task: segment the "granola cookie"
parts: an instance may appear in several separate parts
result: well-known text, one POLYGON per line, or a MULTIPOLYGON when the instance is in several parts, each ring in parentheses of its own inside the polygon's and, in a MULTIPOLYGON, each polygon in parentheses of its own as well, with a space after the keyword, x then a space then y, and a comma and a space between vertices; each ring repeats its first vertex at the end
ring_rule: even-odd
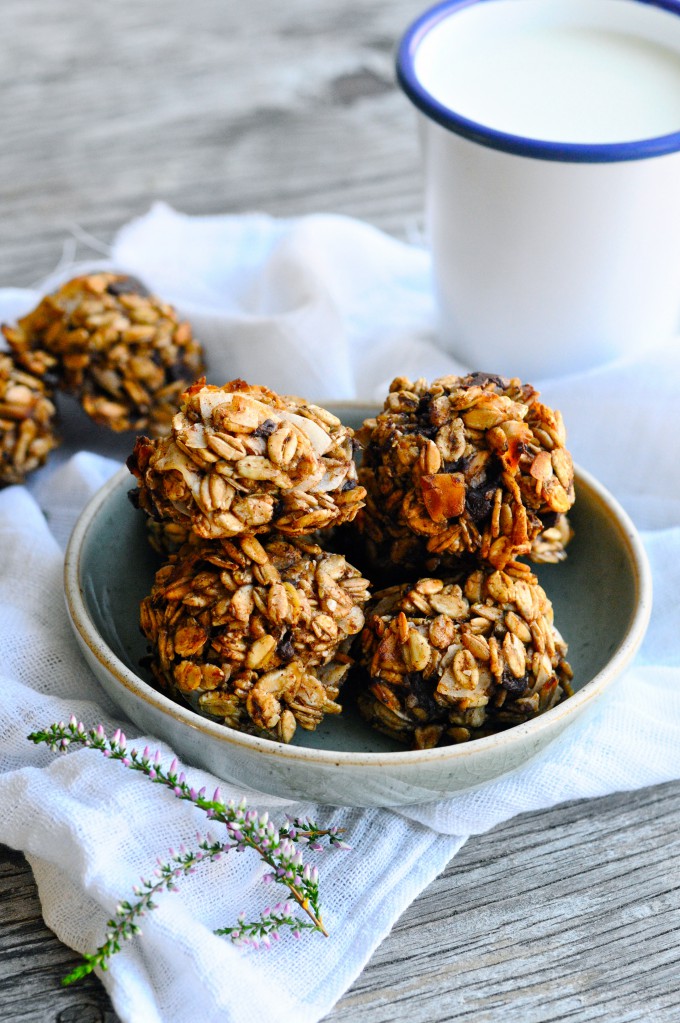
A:
POLYGON ((233 728, 289 742, 298 726, 312 731, 326 715, 340 712, 336 697, 352 662, 347 652, 352 637, 361 631, 365 621, 362 606, 368 598, 368 581, 340 555, 328 553, 314 543, 273 534, 261 540, 251 534, 234 540, 193 540, 159 570, 150 595, 141 603, 140 620, 142 631, 152 645, 152 670, 159 684, 188 703, 192 708, 233 728))
POLYGON ((381 415, 366 421, 358 436, 365 451, 358 478, 367 491, 366 507, 358 519, 359 528, 381 554, 401 564, 406 553, 423 563, 469 554, 500 569, 522 554, 540 560, 560 560, 571 532, 565 517, 574 500, 573 464, 565 445, 565 432, 561 414, 538 402, 538 393, 527 383, 476 372, 464 377, 446 376, 431 383, 395 378, 381 415))
POLYGON ((357 484, 357 473, 353 458, 353 432, 331 413, 298 397, 280 396, 267 389, 237 380, 218 388, 200 381, 183 393, 181 408, 173 418, 171 436, 154 441, 140 437, 127 464, 138 482, 137 502, 144 511, 158 519, 171 520, 205 538, 215 539, 276 530, 289 536, 300 536, 353 519, 363 502, 365 490, 357 484))
POLYGON ((0 356, 0 484, 11 484, 22 483, 28 473, 42 465, 50 452, 58 443, 54 430, 55 407, 51 400, 50 391, 41 379, 17 367, 11 356, 3 352, 0 356))
POLYGON ((154 434, 167 433, 181 393, 204 369, 200 345, 194 340, 188 323, 179 321, 173 308, 151 294, 134 278, 114 273, 97 273, 75 278, 44 298, 32 312, 19 320, 16 328, 3 325, 2 330, 16 358, 28 371, 40 376, 47 374, 53 377, 58 387, 77 396, 86 412, 94 421, 115 431, 148 430, 154 434))
POLYGON ((361 662, 371 679, 358 698, 361 713, 379 730, 418 749, 465 741, 527 720, 555 705, 570 689, 571 670, 565 658, 567 647, 553 623, 553 605, 526 566, 518 565, 507 571, 481 567, 453 582, 425 577, 413 585, 395 586, 375 595, 361 637, 361 662))

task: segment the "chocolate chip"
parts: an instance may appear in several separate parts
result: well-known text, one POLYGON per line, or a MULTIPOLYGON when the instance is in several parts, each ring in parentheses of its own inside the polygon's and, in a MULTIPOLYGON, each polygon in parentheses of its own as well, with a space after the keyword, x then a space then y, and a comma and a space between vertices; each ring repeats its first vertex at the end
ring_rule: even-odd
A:
POLYGON ((132 294, 142 297, 149 297, 150 293, 148 290, 137 278, 125 276, 111 282, 107 287, 107 293, 115 297, 132 294))
POLYGON ((468 488, 466 496, 465 505, 466 511, 470 519, 478 526, 489 517, 491 513, 494 501, 495 491, 495 487, 489 488, 486 486, 475 488, 468 488))
POLYGON ((272 521, 276 520, 280 517, 285 513, 285 504, 281 498, 275 498, 274 501, 272 513, 272 521))
POLYGON ((499 375, 487 373, 480 371, 475 371, 466 376, 464 382, 464 386, 478 386, 483 387, 486 383, 491 383, 500 388, 506 389, 508 385, 508 381, 499 375))
POLYGON ((294 658, 295 652, 293 644, 291 640, 291 635, 289 631, 286 631, 282 636, 277 646, 277 653, 283 662, 288 663, 294 658))
POLYGON ((416 410, 417 415, 422 418, 429 418, 432 401, 432 395, 426 394, 420 398, 416 410))
POLYGON ((517 679, 506 667, 503 671, 500 684, 505 690, 513 695, 522 695, 527 689, 529 685, 529 679, 527 674, 517 679))
POLYGON ((266 419, 258 428, 253 431, 252 436, 263 438, 267 438, 277 429, 278 423, 270 419, 266 419))
POLYGON ((412 672, 404 676, 408 693, 407 699, 411 696, 410 705, 422 708, 427 713, 427 721, 431 723, 446 718, 446 710, 437 703, 433 697, 433 684, 425 682, 421 672, 412 672))
MULTIPOLYGON (((418 423, 412 424, 406 424, 400 426, 399 433, 404 436, 416 435, 423 436, 429 439, 434 439, 438 432, 439 428, 430 424, 421 419, 418 423)), ((391 445, 388 442, 383 449, 388 450, 391 445)))

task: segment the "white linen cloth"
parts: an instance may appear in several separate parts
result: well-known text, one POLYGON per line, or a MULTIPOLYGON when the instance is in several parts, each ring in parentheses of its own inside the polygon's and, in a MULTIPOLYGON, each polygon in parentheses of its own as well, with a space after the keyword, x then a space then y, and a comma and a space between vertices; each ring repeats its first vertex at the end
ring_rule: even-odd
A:
MULTIPOLYGON (((482 832, 515 814, 571 799, 636 788, 680 777, 680 483, 676 422, 680 372, 680 344, 652 345, 639 358, 565 378, 538 382, 546 401, 563 410, 575 459, 613 491, 642 529, 655 583, 655 607, 646 640, 632 667, 598 706, 537 758, 506 777, 442 802, 393 811, 290 806, 273 797, 251 795, 251 804, 282 817, 285 810, 346 827, 352 851, 331 850, 318 856, 324 917, 332 936, 305 935, 299 943, 287 937, 269 951, 240 950, 211 932, 233 922, 242 908, 251 919, 279 895, 263 888, 255 854, 229 855, 183 882, 180 894, 165 894, 143 924, 143 933, 114 956, 103 978, 123 1023, 227 1023, 316 1021, 329 1011, 410 901, 441 871, 469 834, 482 832)), ((120 724, 137 747, 160 744, 120 718, 82 660, 70 631, 62 594, 62 546, 83 504, 119 464, 86 449, 101 446, 102 433, 78 422, 69 435, 69 448, 23 487, 6 488, 0 499, 0 841, 26 852, 35 874, 46 921, 63 941, 80 951, 93 951, 104 939, 106 921, 142 874, 149 877, 157 858, 208 827, 203 814, 91 749, 58 756, 25 741, 29 732, 74 714, 89 727, 101 721, 111 731, 120 724)), ((190 218, 159 205, 120 232, 113 246, 111 263, 136 274, 188 316, 206 346, 215 383, 237 376, 316 398, 379 398, 394 374, 431 377, 461 368, 435 345, 427 254, 348 218, 321 215, 281 222, 262 215, 190 218)), ((38 294, 21 289, 0 290, 0 318, 9 321, 32 306, 38 294)), ((215 786, 218 780, 187 766, 193 784, 215 786)), ((224 795, 239 797, 243 790, 222 785, 224 795)), ((161 744, 166 766, 174 754, 161 744)))

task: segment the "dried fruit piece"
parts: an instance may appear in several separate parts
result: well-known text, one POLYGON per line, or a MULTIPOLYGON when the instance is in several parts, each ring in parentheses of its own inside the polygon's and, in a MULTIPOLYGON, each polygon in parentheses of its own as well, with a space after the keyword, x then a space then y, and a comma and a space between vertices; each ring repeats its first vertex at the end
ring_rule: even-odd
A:
POLYGON ((44 381, 18 367, 10 355, 0 352, 0 484, 22 483, 27 474, 44 463, 49 453, 58 443, 54 431, 55 407, 51 400, 51 394, 44 381))
POLYGON ((566 645, 553 623, 553 606, 533 575, 522 569, 497 570, 487 565, 450 580, 422 579, 415 584, 395 586, 376 594, 367 612, 366 623, 361 636, 361 662, 368 673, 367 687, 359 695, 360 712, 379 730, 418 748, 469 740, 522 722, 554 706, 570 689, 571 670, 566 660, 566 645))
POLYGON ((290 742, 297 726, 313 730, 327 713, 338 713, 337 694, 353 660, 347 654, 351 638, 364 627, 363 605, 368 597, 368 581, 340 555, 329 553, 307 540, 287 539, 275 533, 261 540, 249 535, 232 540, 200 540, 195 536, 157 572, 151 594, 141 602, 140 625, 152 648, 152 670, 158 683, 202 714, 214 717, 231 727, 290 742))
POLYGON ((219 388, 200 381, 183 393, 181 408, 173 419, 171 436, 154 441, 139 437, 128 465, 139 483, 138 502, 143 510, 157 519, 172 521, 204 538, 216 539, 276 530, 289 536, 301 536, 353 519, 362 505, 365 492, 358 484, 353 455, 352 431, 325 410, 293 396, 279 396, 265 387, 252 387, 239 379, 219 388))
POLYGON ((193 338, 188 323, 180 322, 173 308, 151 294, 135 279, 115 273, 97 273, 76 278, 61 286, 54 294, 46 296, 32 312, 19 320, 15 328, 3 324, 2 330, 17 361, 30 372, 40 376, 50 373, 59 388, 75 394, 86 412, 94 421, 115 430, 148 430, 156 435, 168 432, 181 392, 200 375, 204 367, 200 345, 193 338))

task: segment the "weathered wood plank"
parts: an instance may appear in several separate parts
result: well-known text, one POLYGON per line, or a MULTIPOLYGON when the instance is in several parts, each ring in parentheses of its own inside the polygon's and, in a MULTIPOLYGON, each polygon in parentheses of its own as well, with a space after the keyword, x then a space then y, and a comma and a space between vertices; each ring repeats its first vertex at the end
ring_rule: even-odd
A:
POLYGON ((393 84, 392 51, 398 34, 419 7, 413 0, 345 0, 340 4, 316 0, 313 10, 300 0, 281 6, 260 0, 239 13, 218 0, 193 6, 177 0, 163 4, 163 17, 152 0, 85 7, 76 0, 6 0, 6 29, 1 67, 3 145, 0 149, 0 283, 31 283, 56 265, 72 224, 78 224, 106 242, 119 224, 144 211, 152 198, 161 198, 190 212, 239 211, 257 208, 285 216, 326 209, 361 216, 403 235, 420 211, 418 159, 412 112, 393 84))
POLYGON ((665 786, 639 793, 625 794, 520 817, 487 835, 471 840, 440 877, 410 909, 329 1019, 359 1020, 362 1011, 375 1023, 404 1018, 418 1023, 472 1020, 488 1023, 509 1019, 529 1023, 570 1020, 589 1021, 675 1020, 679 1001, 677 978, 677 929, 680 922, 680 843, 667 832, 678 807, 679 786, 665 786))

